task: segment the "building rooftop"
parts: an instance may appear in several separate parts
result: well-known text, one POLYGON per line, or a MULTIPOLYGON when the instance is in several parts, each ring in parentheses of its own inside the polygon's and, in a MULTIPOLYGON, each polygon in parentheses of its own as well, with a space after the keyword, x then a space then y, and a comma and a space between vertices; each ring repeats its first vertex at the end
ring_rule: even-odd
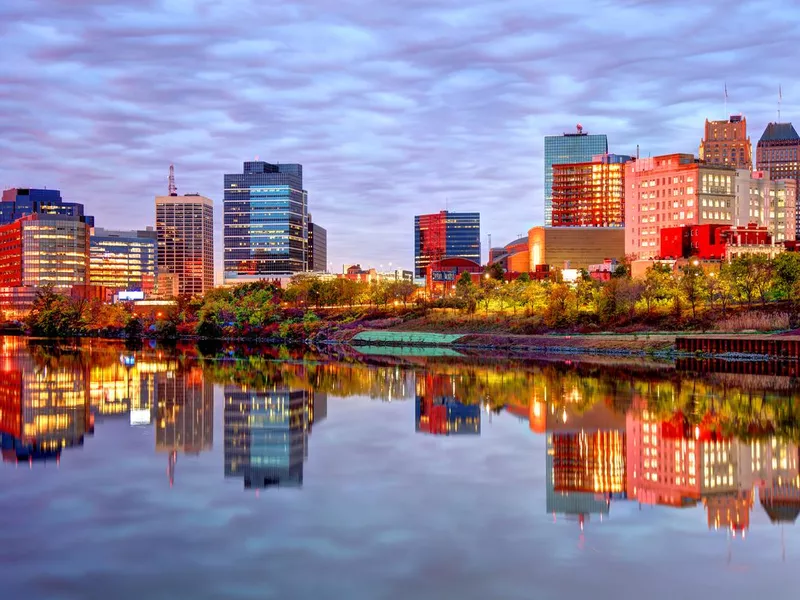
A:
POLYGON ((791 123, 769 123, 766 128, 759 141, 761 142, 770 141, 800 140, 800 136, 791 123))

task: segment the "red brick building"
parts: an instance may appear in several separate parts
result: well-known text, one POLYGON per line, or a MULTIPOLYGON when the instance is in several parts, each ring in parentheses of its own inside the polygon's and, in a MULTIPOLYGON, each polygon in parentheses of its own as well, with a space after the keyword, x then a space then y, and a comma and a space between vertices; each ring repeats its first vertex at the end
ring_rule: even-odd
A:
POLYGON ((469 273, 474 283, 479 283, 483 273, 483 268, 479 263, 463 258, 446 258, 441 260, 430 263, 426 269, 426 291, 430 294, 440 296, 448 295, 455 289, 455 285, 463 272, 469 273))

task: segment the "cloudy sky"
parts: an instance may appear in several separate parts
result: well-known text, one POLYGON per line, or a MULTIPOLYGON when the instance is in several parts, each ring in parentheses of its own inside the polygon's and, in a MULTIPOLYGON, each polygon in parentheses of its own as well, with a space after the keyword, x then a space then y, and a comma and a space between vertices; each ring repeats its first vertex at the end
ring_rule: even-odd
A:
POLYGON ((754 143, 768 121, 776 119, 779 83, 783 92, 782 119, 800 121, 800 83, 796 81, 800 12, 785 3, 768 1, 584 0, 545 3, 540 0, 307 0, 303 1, 169 0, 13 0, 0 5, 0 186, 59 187, 67 200, 83 202, 102 227, 141 228, 154 222, 154 195, 166 192, 169 163, 175 163, 179 193, 199 192, 216 200, 217 255, 221 256, 222 177, 250 159, 302 163, 313 219, 329 229, 329 259, 337 271, 343 263, 413 266, 413 215, 443 209, 481 211, 485 256, 487 233, 497 246, 543 221, 543 136, 573 130, 577 122, 591 133, 607 133, 611 151, 646 155, 677 151, 696 153, 705 118, 724 117, 723 86, 727 82, 730 112, 745 112, 754 143))

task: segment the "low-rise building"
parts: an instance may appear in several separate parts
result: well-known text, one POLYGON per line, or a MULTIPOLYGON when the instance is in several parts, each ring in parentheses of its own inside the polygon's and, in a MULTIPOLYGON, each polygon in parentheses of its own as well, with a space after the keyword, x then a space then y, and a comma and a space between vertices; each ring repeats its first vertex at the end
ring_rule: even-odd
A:
POLYGON ((588 269, 589 265, 602 263, 609 259, 622 260, 625 255, 625 230, 621 228, 583 227, 535 227, 530 230, 528 235, 530 270, 534 271, 540 265, 546 264, 558 268, 588 269))

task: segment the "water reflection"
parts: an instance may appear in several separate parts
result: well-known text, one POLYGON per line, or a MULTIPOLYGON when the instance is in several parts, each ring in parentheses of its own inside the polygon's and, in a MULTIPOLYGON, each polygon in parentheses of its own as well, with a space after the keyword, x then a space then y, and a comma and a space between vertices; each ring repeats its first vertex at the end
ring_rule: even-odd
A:
POLYGON ((335 360, 308 353, 281 349, 252 350, 233 357, 229 351, 203 355, 191 346, 169 351, 149 346, 133 353, 113 344, 94 343, 72 348, 52 348, 5 337, 0 348, 0 425, 4 461, 16 463, 59 460, 64 449, 81 445, 95 427, 122 420, 153 432, 155 454, 164 456, 169 484, 174 485, 181 456, 194 457, 214 449, 214 386, 219 386, 223 400, 222 468, 217 477, 239 481, 244 488, 302 487, 312 431, 328 417, 328 397, 368 397, 388 402, 414 400, 414 431, 437 436, 480 436, 485 417, 502 413, 519 420, 535 435, 544 435, 544 510, 557 521, 566 518, 585 527, 592 518, 609 518, 618 503, 676 509, 703 507, 708 528, 743 536, 750 527, 753 510, 762 510, 772 523, 794 523, 800 513, 799 423, 800 407, 796 383, 790 376, 708 372, 694 363, 690 374, 660 364, 645 368, 637 364, 478 360, 470 362, 463 358, 404 356, 340 356, 335 360))
POLYGON ((457 374, 442 375, 429 372, 421 375, 417 373, 415 408, 416 431, 436 435, 480 435, 481 417, 481 405, 479 399, 465 397, 461 379, 457 374))
POLYGON ((323 420, 327 414, 327 395, 306 389, 291 389, 286 386, 275 385, 270 389, 252 390, 232 385, 226 385, 224 415, 225 439, 224 455, 225 459, 225 477, 243 478, 245 488, 264 488, 272 486, 301 486, 303 481, 303 464, 308 456, 308 437, 314 424, 323 420))
POLYGON ((10 340, 3 344, 2 359, 0 366, 0 437, 4 462, 44 462, 48 460, 59 460, 63 449, 83 445, 85 436, 94 432, 94 419, 91 413, 88 391, 88 373, 76 355, 66 354, 46 361, 41 355, 32 355, 20 352, 18 340, 10 340))

